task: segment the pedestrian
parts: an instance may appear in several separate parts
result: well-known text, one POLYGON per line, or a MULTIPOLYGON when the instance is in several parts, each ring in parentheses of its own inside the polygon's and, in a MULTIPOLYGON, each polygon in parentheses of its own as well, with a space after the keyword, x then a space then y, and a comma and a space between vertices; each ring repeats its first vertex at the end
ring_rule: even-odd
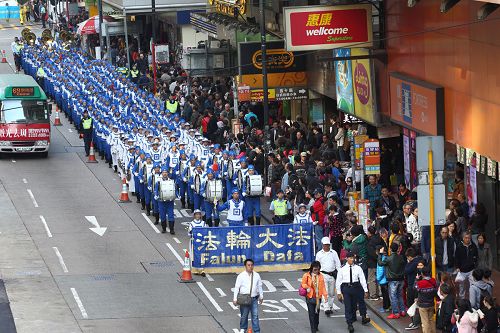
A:
POLYGON ((419 312, 421 320, 422 328, 422 333, 436 333, 436 325, 433 320, 434 312, 434 300, 437 293, 437 285, 435 279, 430 276, 430 271, 429 267, 423 267, 419 274, 417 276, 417 280, 415 284, 415 289, 417 293, 417 305, 419 312))
POLYGON ((376 275, 377 269, 377 262, 378 256, 377 251, 377 247, 383 245, 382 239, 378 233, 377 234, 374 226, 369 226, 367 234, 368 239, 367 248, 367 261, 368 273, 367 282, 370 295, 369 296, 369 300, 377 300, 381 297, 380 288, 379 283, 378 285, 376 275))
POLYGON ((85 148, 86 157, 87 156, 89 156, 90 152, 90 146, 92 141, 93 135, 93 120, 89 115, 89 114, 88 110, 84 110, 82 120, 81 118, 79 132, 83 137, 85 148))
POLYGON ((477 310, 480 309, 482 301, 486 296, 492 296, 492 286, 483 280, 484 273, 482 269, 475 269, 472 273, 472 279, 470 282, 469 295, 469 299, 472 308, 477 310))
POLYGON ((194 211, 193 216, 193 221, 190 222, 188 228, 188 235, 191 236, 192 236, 194 227, 195 228, 203 227, 207 227, 207 226, 206 222, 202 219, 203 215, 203 212, 200 210, 198 209, 194 211))
POLYGON ((246 259, 244 262, 245 271, 241 272, 237 277, 234 289, 233 298, 233 305, 240 305, 240 312, 241 316, 240 323, 240 330, 247 331, 248 327, 248 317, 251 312, 252 326, 252 331, 255 333, 260 333, 258 307, 263 301, 263 296, 262 281, 259 273, 254 272, 254 261, 251 259, 246 259))
POLYGON ((436 244, 435 250, 436 256, 436 268, 439 275, 443 272, 452 273, 454 269, 454 265, 455 261, 454 258, 456 245, 453 239, 449 238, 449 232, 447 226, 442 226, 440 232, 440 233, 436 240, 435 244, 436 244))
POLYGON ((451 320, 452 324, 456 324, 458 333, 477 333, 477 329, 479 318, 477 311, 473 311, 469 300, 465 299, 460 299, 458 302, 458 309, 454 313, 451 320))
MULTIPOLYGON (((377 261, 376 275, 376 279, 377 283, 380 287, 382 298, 382 308, 379 309, 379 312, 384 313, 390 311, 390 299, 388 289, 388 283, 385 272, 386 270, 385 266, 379 265, 377 261)), ((381 249, 384 251, 384 255, 382 255, 382 260, 386 260, 385 250, 384 246, 380 245, 376 247, 376 252, 379 253, 381 249)))
POLYGON ((328 301, 328 294, 325 285, 324 275, 321 272, 321 265, 319 261, 313 261, 310 266, 309 271, 304 274, 302 278, 301 287, 307 291, 306 300, 308 311, 311 330, 312 333, 318 332, 320 307, 323 297, 327 303, 328 301))
POLYGON ((338 271, 341 267, 340 260, 336 251, 331 248, 330 238, 326 237, 321 238, 322 249, 316 255, 316 259, 321 265, 321 272, 323 275, 325 283, 326 291, 328 295, 328 301, 325 301, 324 309, 325 311, 325 315, 329 317, 333 313, 332 309, 338 310, 339 308, 333 303, 335 296, 335 280, 337 277, 338 271))
MULTIPOLYGON (((422 270, 425 266, 425 262, 423 258, 417 255, 415 249, 411 248, 408 248, 405 253, 407 261, 405 268, 405 276, 408 286, 406 290, 407 291, 406 298, 407 307, 409 308, 414 304, 415 299, 418 295, 414 287, 416 280, 421 274, 422 270)), ((418 329, 420 326, 420 316, 417 310, 414 315, 411 317, 412 321, 406 329, 409 330, 418 329)))
POLYGON ((455 298, 452 292, 452 288, 446 283, 442 283, 439 288, 438 296, 441 298, 441 302, 439 303, 438 310, 436 318, 436 328, 441 330, 444 333, 451 333, 452 329, 451 320, 454 310, 455 306, 455 298))
POLYGON ((462 237, 462 242, 456 247, 455 256, 455 266, 457 275, 455 281, 459 288, 459 298, 465 298, 466 294, 466 284, 469 280, 473 270, 476 266, 478 257, 478 251, 476 246, 471 240, 471 233, 465 232, 462 237))
POLYGON ((492 252, 490 246, 490 244, 486 243, 486 237, 485 233, 479 233, 477 237, 478 259, 477 268, 479 268, 484 270, 488 269, 490 270, 492 269, 493 261, 493 257, 492 252))
POLYGON ((388 281, 390 298, 392 310, 392 313, 386 318, 391 319, 398 319, 402 316, 406 316, 402 292, 403 287, 405 260, 403 256, 398 253, 399 244, 393 242, 390 247, 391 251, 390 255, 383 260, 384 249, 381 249, 379 253, 378 264, 382 266, 386 266, 386 276, 388 281))
POLYGON ((42 28, 45 29, 46 27, 47 16, 45 4, 41 3, 39 9, 40 14, 40 18, 42 22, 42 28))
POLYGON ((337 296, 339 300, 344 302, 345 308, 345 316, 349 333, 354 332, 353 322, 356 321, 356 306, 358 308, 362 318, 362 324, 364 325, 370 322, 370 318, 367 317, 367 308, 363 297, 368 297, 368 289, 364 273, 360 266, 356 265, 354 262, 355 257, 353 252, 348 252, 346 256, 347 258, 347 263, 343 266, 342 266, 337 275, 336 284, 337 296))
POLYGON ((498 315, 498 307, 494 299, 490 296, 484 298, 483 303, 482 311, 483 315, 479 314, 480 318, 483 322, 483 331, 481 332, 488 333, 498 333, 499 326, 498 315))

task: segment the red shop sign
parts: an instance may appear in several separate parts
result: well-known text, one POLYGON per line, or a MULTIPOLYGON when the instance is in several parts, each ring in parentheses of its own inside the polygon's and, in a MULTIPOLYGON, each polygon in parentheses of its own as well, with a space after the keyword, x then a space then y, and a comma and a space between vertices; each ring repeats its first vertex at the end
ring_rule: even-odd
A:
POLYGON ((371 5, 349 5, 347 6, 325 6, 291 7, 284 8, 285 26, 285 33, 286 47, 288 51, 329 49, 352 46, 359 47, 370 47, 372 44, 372 26, 371 5))

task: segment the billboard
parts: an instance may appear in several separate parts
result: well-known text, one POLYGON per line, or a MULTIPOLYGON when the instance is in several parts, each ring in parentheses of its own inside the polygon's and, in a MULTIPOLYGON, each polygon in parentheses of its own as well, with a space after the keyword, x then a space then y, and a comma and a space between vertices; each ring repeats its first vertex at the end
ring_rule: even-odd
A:
POLYGON ((312 6, 290 7, 284 8, 285 37, 286 43, 286 49, 290 51, 298 51, 339 48, 351 46, 362 47, 370 47, 372 44, 372 24, 371 5, 348 5, 344 6, 312 6))
MULTIPOLYGON (((374 93, 375 90, 373 84, 372 75, 371 60, 367 58, 368 59, 353 59, 351 62, 351 71, 353 76, 354 106, 354 112, 355 116, 368 122, 373 124, 378 122, 375 116, 377 110, 374 93)), ((358 56, 368 56, 369 54, 368 49, 355 48, 351 48, 351 56, 355 57, 358 56)))
POLYGON ((444 88, 433 84, 415 79, 404 75, 400 73, 390 73, 390 115, 392 121, 421 133, 434 136, 444 135, 444 88))
MULTIPOLYGON (((271 41, 266 43, 267 53, 268 87, 302 87, 307 86, 306 63, 306 57, 304 52, 292 52, 285 50, 284 41, 271 41)), ((263 88, 262 65, 262 54, 260 42, 246 42, 244 43, 239 43, 239 60, 241 75, 241 83, 249 86, 252 88, 263 88)))
MULTIPOLYGON (((351 60, 341 60, 339 61, 335 61, 334 63, 336 78, 337 107, 339 109, 346 113, 354 115, 354 102, 353 89, 351 60)), ((334 52, 336 57, 351 57, 351 49, 336 49, 334 52)))

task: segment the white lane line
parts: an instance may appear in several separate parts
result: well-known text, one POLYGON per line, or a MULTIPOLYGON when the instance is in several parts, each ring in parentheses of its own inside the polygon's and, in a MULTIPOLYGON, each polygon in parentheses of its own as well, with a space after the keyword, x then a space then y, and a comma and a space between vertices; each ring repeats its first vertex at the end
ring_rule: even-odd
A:
POLYGON ((181 242, 178 238, 174 237, 173 236, 174 241, 178 244, 181 244, 181 242))
POLYGON ((190 218, 192 217, 192 213, 191 215, 187 210, 188 209, 180 209, 180 211, 182 214, 183 215, 186 217, 190 218))
MULTIPOLYGON (((263 318, 259 317, 259 321, 263 321, 276 320, 288 320, 288 318, 283 318, 279 317, 275 318, 263 318)), ((251 318, 248 318, 248 321, 251 321, 251 318)), ((239 317, 241 317, 241 314, 238 314, 239 317)), ((330 317, 334 317, 336 316, 332 316, 330 317)), ((343 314, 342 316, 344 316, 343 314)))
POLYGON ((178 209, 174 209, 174 212, 175 218, 179 218, 180 219, 184 218, 184 217, 178 209))
POLYGON ((27 191, 33 203, 35 208, 39 207, 37 202, 31 190, 32 189, 27 189, 27 191))
POLYGON ((43 224, 46 231, 48 237, 51 238, 52 236, 52 234, 45 219, 41 214, 39 217, 43 224))
POLYGON ((287 290, 284 290, 284 292, 297 292, 298 290, 299 289, 295 289, 286 279, 281 278, 279 280, 287 290))
POLYGON ((211 295, 205 287, 201 282, 196 282, 199 287, 203 292, 215 308, 218 312, 223 312, 223 310, 211 295))
POLYGON ((27 184, 28 182, 26 178, 23 178, 22 180, 24 184, 27 184))
POLYGON ((88 315, 78 294, 75 288, 71 288, 71 291, 76 302, 84 319, 88 319, 88 315))
POLYGON ((68 130, 71 134, 73 132, 71 128, 68 128, 68 130))
POLYGON ((210 276, 207 272, 205 275, 208 280, 208 281, 212 282, 216 281, 211 277, 211 274, 210 276))
POLYGON ((142 213, 142 215, 147 222, 153 229, 156 233, 160 233, 160 232, 149 218, 145 213, 142 213))
POLYGON ((61 254, 57 247, 53 247, 53 249, 55 253, 59 260, 59 262, 65 274, 69 272, 61 254))
POLYGON ((183 259, 181 257, 173 247, 170 243, 165 243, 166 245, 177 259, 182 266, 184 263, 183 259))
POLYGON ((16 160, 12 159, 12 161, 11 159, 12 163, 16 163, 16 160))
POLYGON ((216 289, 220 295, 220 297, 224 297, 227 296, 224 291, 220 288, 216 288, 216 289))

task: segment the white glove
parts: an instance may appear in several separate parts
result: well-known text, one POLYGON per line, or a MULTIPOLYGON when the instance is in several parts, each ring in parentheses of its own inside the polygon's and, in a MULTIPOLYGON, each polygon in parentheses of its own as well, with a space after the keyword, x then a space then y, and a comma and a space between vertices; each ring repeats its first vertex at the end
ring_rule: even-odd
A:
POLYGON ((247 196, 247 193, 246 192, 242 192, 242 196, 245 197, 247 196))
POLYGON ((134 173, 134 176, 138 177, 139 175, 139 173, 134 173))
POLYGON ((237 185, 237 181, 236 180, 232 182, 234 183, 232 184, 237 185))
POLYGON ((187 182, 187 178, 184 177, 183 180, 185 182, 187 182))
POLYGON ((147 189, 150 191, 152 191, 152 187, 148 186, 147 189))
POLYGON ((190 186, 192 190, 193 188, 194 190, 194 184, 193 184, 190 186))
POLYGON ((154 196, 155 201, 156 200, 159 200, 159 196, 154 196))

